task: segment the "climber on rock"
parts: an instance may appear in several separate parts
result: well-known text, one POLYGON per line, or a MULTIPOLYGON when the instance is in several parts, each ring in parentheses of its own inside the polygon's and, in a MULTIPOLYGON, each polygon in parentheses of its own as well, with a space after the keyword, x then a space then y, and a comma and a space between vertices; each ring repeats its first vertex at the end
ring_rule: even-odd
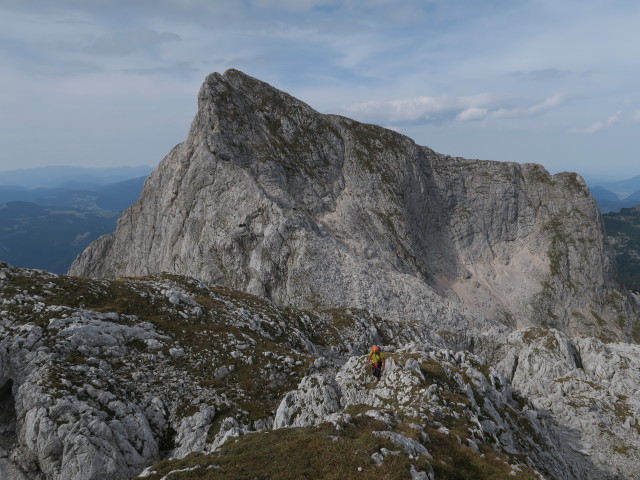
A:
POLYGON ((384 365, 385 361, 379 346, 374 345, 369 352, 367 359, 367 365, 371 365, 372 374, 376 379, 376 383, 380 380, 382 373, 384 369, 384 365))

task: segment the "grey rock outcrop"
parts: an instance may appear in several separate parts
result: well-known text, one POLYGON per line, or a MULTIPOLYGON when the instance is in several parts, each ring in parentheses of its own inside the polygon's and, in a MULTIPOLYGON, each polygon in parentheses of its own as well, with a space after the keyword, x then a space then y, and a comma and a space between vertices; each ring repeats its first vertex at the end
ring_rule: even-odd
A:
POLYGON ((615 465, 617 474, 625 478, 636 478, 640 468, 640 401, 638 397, 640 390, 640 346, 631 344, 605 344, 593 338, 579 339, 574 343, 559 331, 532 328, 514 332, 507 340, 508 353, 499 367, 515 387, 528 398, 539 412, 545 412, 567 431, 566 440, 573 450, 591 458, 600 466, 615 465))
POLYGON ((377 447, 365 441, 367 461, 386 467, 399 454, 415 478, 432 478, 436 468, 446 468, 453 451, 488 468, 500 468, 504 476, 526 471, 525 478, 633 480, 638 468, 638 394, 640 352, 635 344, 604 343, 592 338, 571 340, 559 331, 536 328, 515 331, 505 340, 498 369, 486 364, 474 354, 438 348, 420 328, 353 309, 331 309, 315 312, 283 307, 245 293, 173 275, 111 281, 73 278, 0 265, 0 415, 0 473, 18 479, 128 479, 142 472, 151 479, 178 478, 186 467, 158 461, 169 457, 180 463, 195 457, 204 473, 219 461, 220 450, 260 431, 271 431, 275 443, 278 429, 291 427, 312 428, 307 435, 329 435, 329 441, 350 442, 359 435, 374 436, 377 447), (362 353, 371 342, 381 343, 388 358, 382 379, 376 384, 366 368, 362 353), (490 456, 491 466, 481 463, 490 456))
POLYGON ((339 389, 334 380, 318 374, 314 374, 303 379, 297 389, 287 393, 277 409, 273 427, 278 428, 313 425, 326 421, 328 416, 340 410, 339 389))
POLYGON ((552 326, 572 336, 598 336, 604 340, 628 339, 637 315, 627 296, 616 291, 612 262, 596 203, 580 177, 569 172, 551 176, 539 165, 469 160, 441 155, 393 131, 338 116, 320 114, 302 102, 240 72, 233 70, 208 76, 198 96, 199 108, 186 141, 173 149, 147 181, 140 200, 121 215, 116 232, 97 240, 71 265, 70 274, 100 277, 136 276, 165 271, 193 276, 263 296, 283 305, 366 308, 386 318, 422 323, 438 340, 462 347, 478 346, 477 332, 540 325, 552 326))
MULTIPOLYGON (((9 478, 47 480, 129 479, 164 457, 183 458, 191 453, 215 450, 233 437, 273 428, 277 407, 301 384, 321 371, 334 369, 348 356, 381 337, 415 338, 418 333, 382 322, 366 312, 336 310, 316 313, 280 308, 257 297, 220 287, 210 287, 192 279, 162 276, 153 278, 107 281, 65 277, 39 271, 14 268, 0 262, 0 472, 9 478)), ((340 407, 338 402, 316 412, 319 420, 340 407)), ((293 415, 280 412, 277 420, 284 426, 293 415)))
MULTIPOLYGON (((355 406, 372 408, 367 415, 389 424, 395 423, 399 413, 429 424, 434 418, 423 414, 457 415, 450 410, 451 404, 443 400, 452 391, 451 384, 443 393, 442 380, 454 383, 454 390, 462 395, 454 405, 466 407, 460 417, 473 424, 463 443, 471 447, 491 443, 512 454, 526 456, 528 464, 543 472, 546 478, 616 478, 635 479, 640 466, 637 454, 640 450, 640 403, 637 398, 640 381, 640 346, 624 344, 604 344, 594 339, 581 339, 576 346, 560 331, 530 328, 514 332, 508 339, 508 352, 498 369, 483 365, 478 358, 468 353, 445 350, 420 351, 407 346, 394 354, 402 363, 389 358, 382 380, 373 386, 366 383, 372 379, 363 373, 364 357, 351 357, 333 377, 313 375, 304 378, 297 387, 283 398, 276 417, 277 427, 308 426, 336 420, 335 412, 355 406), (287 411, 286 421, 278 420, 287 411)), ((394 432, 385 431, 373 433, 391 440, 413 456, 430 455, 423 445, 394 432)), ((449 434, 449 429, 442 427, 440 433, 449 434)))

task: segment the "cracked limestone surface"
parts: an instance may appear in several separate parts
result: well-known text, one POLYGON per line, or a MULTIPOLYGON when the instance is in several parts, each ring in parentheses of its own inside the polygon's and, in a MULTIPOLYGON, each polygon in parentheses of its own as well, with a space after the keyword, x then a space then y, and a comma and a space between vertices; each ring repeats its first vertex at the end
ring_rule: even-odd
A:
MULTIPOLYGON (((637 377, 640 354, 636 345, 609 343, 590 338, 573 341, 559 331, 534 328, 512 332, 499 354, 504 360, 494 368, 472 353, 439 348, 419 328, 356 309, 301 310, 278 306, 259 297, 174 274, 113 280, 67 277, 0 264, 0 457, 0 471, 31 479, 68 479, 131 478, 142 472, 152 479, 167 469, 192 468, 195 457, 205 465, 217 465, 235 444, 239 448, 262 432, 296 431, 310 442, 320 434, 342 446, 335 455, 363 451, 367 462, 425 479, 451 472, 453 456, 503 475, 555 479, 632 479, 637 469, 638 430, 637 377), (381 382, 375 384, 361 355, 372 342, 381 345, 388 359, 381 382)), ((274 435, 273 445, 285 447, 290 437, 274 435)))
POLYGON ((277 407, 306 374, 338 364, 348 355, 385 336, 403 337, 371 314, 353 309, 310 312, 278 307, 258 297, 220 287, 206 285, 194 279, 167 276, 109 281, 72 278, 0 264, 0 406, 0 467, 3 472, 24 472, 27 478, 68 479, 129 478, 166 456, 179 458, 195 451, 211 451, 238 435, 273 428, 277 407))
POLYGON ((559 331, 533 328, 512 333, 507 340, 507 354, 504 361, 499 367, 517 388, 530 400, 537 410, 547 412, 561 426, 573 434, 567 435, 567 442, 574 451, 592 458, 594 463, 603 466, 616 464, 615 471, 624 478, 634 478, 640 469, 640 400, 638 396, 640 381, 640 346, 620 343, 606 344, 594 338, 580 339, 573 342, 559 331))

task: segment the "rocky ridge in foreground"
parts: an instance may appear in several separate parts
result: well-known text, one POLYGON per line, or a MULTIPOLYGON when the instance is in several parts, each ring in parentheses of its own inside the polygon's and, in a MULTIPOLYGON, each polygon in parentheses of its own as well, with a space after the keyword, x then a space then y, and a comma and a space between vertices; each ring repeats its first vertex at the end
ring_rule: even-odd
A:
POLYGON ((359 472, 397 478, 431 479, 465 473, 476 478, 633 479, 640 469, 637 385, 640 380, 640 347, 624 344, 604 344, 594 339, 572 341, 559 331, 534 328, 515 331, 508 339, 497 368, 484 364, 473 354, 434 347, 420 329, 353 309, 306 311, 279 306, 258 297, 184 277, 170 275, 95 281, 0 265, 0 473, 18 479, 130 479, 145 470, 144 478, 204 478, 245 478, 259 467, 272 478, 297 478, 311 472, 324 472, 320 478, 346 478, 359 472), (390 358, 381 383, 373 384, 363 365, 363 354, 371 343, 382 343, 390 358), (308 455, 301 446, 315 446, 328 455, 308 455))

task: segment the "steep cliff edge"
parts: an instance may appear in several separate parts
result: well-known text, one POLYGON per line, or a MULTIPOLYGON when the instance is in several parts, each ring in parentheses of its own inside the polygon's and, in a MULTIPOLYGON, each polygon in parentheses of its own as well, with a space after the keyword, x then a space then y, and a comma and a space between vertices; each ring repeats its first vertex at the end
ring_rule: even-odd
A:
POLYGON ((98 239, 71 265, 70 274, 100 277, 143 275, 163 271, 189 275, 266 297, 282 305, 366 308, 384 317, 422 324, 436 342, 469 347, 479 332, 498 332, 519 327, 543 325, 560 329, 571 336, 597 336, 604 340, 629 339, 637 316, 625 294, 617 292, 611 257, 597 207, 579 175, 568 173, 551 176, 539 165, 469 160, 441 155, 393 131, 318 112, 289 95, 240 72, 231 70, 208 76, 199 93, 199 108, 187 140, 173 149, 147 181, 140 200, 121 216, 115 233, 98 239))

